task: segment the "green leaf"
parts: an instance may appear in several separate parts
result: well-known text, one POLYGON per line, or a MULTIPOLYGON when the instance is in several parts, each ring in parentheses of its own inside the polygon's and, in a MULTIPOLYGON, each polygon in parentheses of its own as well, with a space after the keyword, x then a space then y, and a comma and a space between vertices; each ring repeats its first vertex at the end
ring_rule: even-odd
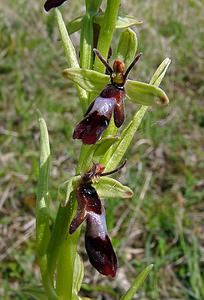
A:
MULTIPOLYGON (((60 11, 56 8, 55 10, 56 18, 62 43, 68 64, 73 68, 79 68, 79 65, 76 53, 75 48, 69 36, 64 22, 61 14, 60 11)), ((80 101, 83 111, 85 111, 87 104, 87 95, 86 91, 82 89, 77 85, 76 87, 77 91, 80 101)))
POLYGON ((25 299, 29 299, 33 298, 31 299, 42 300, 47 300, 47 296, 43 287, 44 286, 29 286, 31 287, 26 287, 22 289, 21 294, 21 296, 25 296, 27 298, 25 299))
MULTIPOLYGON (((103 22, 102 22, 99 34, 97 46, 98 51, 99 51, 104 58, 107 58, 111 43, 115 29, 119 9, 121 0, 107 0, 106 3, 107 3, 104 15, 103 22)), ((94 70, 95 70, 101 73, 105 73, 105 67, 99 59, 95 59, 94 66, 94 70)))
POLYGON ((102 176, 98 182, 94 182, 93 185, 96 189, 100 197, 105 198, 131 198, 133 195, 133 191, 128 187, 123 185, 118 181, 114 179, 104 176, 103 178, 102 176))
POLYGON ((104 156, 105 154, 113 144, 119 140, 119 137, 113 136, 105 136, 105 137, 101 139, 101 140, 97 142, 96 147, 94 153, 94 158, 104 156))
POLYGON ((56 8, 55 10, 56 18, 60 35, 65 53, 66 57, 68 62, 71 67, 79 67, 79 65, 76 53, 75 48, 69 36, 64 22, 61 14, 59 10, 56 8))
POLYGON ((64 76, 72 81, 77 84, 84 89, 89 92, 95 92, 99 93, 109 82, 110 77, 109 76, 92 70, 75 68, 64 69, 63 74, 64 76))
MULTIPOLYGON (((143 21, 135 19, 135 17, 126 15, 120 15, 117 17, 116 24, 115 28, 117 29, 121 29, 130 27, 135 25, 139 25, 143 23, 141 22, 143 21)), ((94 23, 101 25, 102 25, 104 17, 104 13, 102 13, 94 17, 94 23)))
POLYGON ((103 156, 114 143, 115 142, 116 142, 118 138, 117 137, 109 136, 108 136, 103 138, 95 144, 93 145, 83 145, 82 148, 83 149, 81 153, 80 159, 78 163, 77 169, 77 173, 87 172, 86 171, 91 168, 90 167, 95 160, 97 162, 99 161, 99 157, 103 156))
POLYGON ((61 202, 62 206, 65 206, 69 200, 71 194, 75 188, 77 184, 81 177, 82 176, 75 176, 64 182, 59 186, 58 193, 58 200, 61 202))
POLYGON ((165 75, 168 68, 171 62, 172 61, 168 58, 166 58, 160 65, 155 72, 152 77, 150 81, 150 84, 157 86, 159 86, 162 80, 165 75))
POLYGON ((165 105, 169 103, 169 100, 167 96, 163 90, 153 85, 140 82, 136 81, 128 80, 125 86, 125 88, 127 95, 130 99, 131 101, 135 103, 144 105, 149 106, 157 104, 160 104, 165 105))
POLYGON ((134 296, 145 280, 146 278, 149 274, 153 267, 153 264, 152 264, 148 266, 136 277, 136 278, 129 290, 126 293, 121 299, 122 300, 129 300, 133 299, 134 296))
POLYGON ((72 291, 73 295, 74 295, 78 296, 78 292, 80 291, 82 283, 84 276, 84 265, 82 260, 78 253, 76 255, 74 267, 73 282, 72 291))
POLYGON ((70 22, 67 25, 67 29, 69 34, 71 34, 80 30, 81 29, 81 25, 83 17, 84 16, 80 16, 74 19, 70 22))
POLYGON ((82 144, 80 156, 80 159, 79 159, 76 172, 79 173, 83 173, 89 169, 93 158, 93 154, 95 150, 96 146, 96 144, 92 145, 86 145, 82 144))
POLYGON ((44 119, 41 117, 39 118, 40 132, 40 157, 39 170, 38 187, 36 207, 36 230, 37 248, 38 256, 41 257, 46 253, 47 247, 49 240, 50 234, 49 223, 50 215, 49 211, 48 184, 50 169, 50 153, 49 138, 46 123, 44 119))
POLYGON ((135 133, 137 130, 139 126, 148 107, 146 106, 142 106, 139 110, 134 116, 133 118, 122 132, 119 140, 113 147, 112 154, 108 162, 107 161, 106 170, 107 172, 112 170, 116 168, 123 157, 133 138, 135 133))
POLYGON ((117 58, 122 60, 125 64, 127 68, 132 62, 135 57, 137 49, 137 38, 136 34, 133 30, 129 29, 125 29, 127 30, 123 31, 120 37, 120 38, 117 50, 117 58))

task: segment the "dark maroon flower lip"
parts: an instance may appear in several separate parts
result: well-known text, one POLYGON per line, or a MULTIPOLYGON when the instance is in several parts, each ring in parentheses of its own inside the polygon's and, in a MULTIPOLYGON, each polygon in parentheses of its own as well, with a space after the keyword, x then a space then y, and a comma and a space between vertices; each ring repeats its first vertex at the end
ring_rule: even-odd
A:
POLYGON ((84 144, 95 144, 101 137, 103 133, 108 126, 111 118, 114 112, 114 118, 115 124, 118 128, 123 124, 124 120, 124 109, 123 105, 124 91, 118 89, 112 85, 108 85, 101 93, 91 104, 88 109, 83 120, 79 123, 77 125, 74 131, 73 136, 74 139, 81 139, 84 144))
POLYGON ((108 235, 107 232, 105 217, 105 213, 100 215, 90 214, 87 219, 87 223, 85 237, 85 245, 87 253, 90 263, 94 266, 97 271, 106 276, 115 277, 117 269, 117 258, 108 235))
POLYGON ((84 145, 85 144, 89 144, 87 145, 95 144, 100 138, 104 131, 108 126, 110 121, 110 119, 109 119, 103 115, 100 115, 97 111, 93 111, 93 112, 89 114, 79 123, 77 125, 74 131, 73 135, 73 139, 81 139, 84 145))
POLYGON ((59 6, 65 2, 67 0, 47 0, 44 5, 45 10, 48 11, 53 8, 55 8, 59 6))

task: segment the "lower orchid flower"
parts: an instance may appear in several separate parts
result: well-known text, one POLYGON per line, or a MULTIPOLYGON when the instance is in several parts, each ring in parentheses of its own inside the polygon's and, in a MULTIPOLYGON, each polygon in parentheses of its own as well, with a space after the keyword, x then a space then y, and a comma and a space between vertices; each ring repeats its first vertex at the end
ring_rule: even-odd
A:
POLYGON ((108 235, 107 230, 105 215, 105 210, 103 206, 96 190, 92 185, 92 180, 97 177, 109 175, 117 171, 123 167, 125 163, 123 163, 120 167, 115 170, 108 173, 102 173, 104 169, 103 165, 98 164, 94 164, 91 170, 83 175, 75 192, 78 204, 78 206, 76 214, 70 225, 69 232, 70 234, 74 233, 79 226, 86 220, 85 245, 89 260, 94 267, 103 275, 115 277, 117 268, 117 258, 108 235))

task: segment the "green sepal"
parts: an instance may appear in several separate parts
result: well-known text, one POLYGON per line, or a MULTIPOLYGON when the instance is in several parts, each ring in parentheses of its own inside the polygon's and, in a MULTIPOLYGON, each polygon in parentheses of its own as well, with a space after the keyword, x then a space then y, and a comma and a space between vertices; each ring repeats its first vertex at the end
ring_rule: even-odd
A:
POLYGON ((58 197, 57 197, 59 201, 60 201, 62 206, 66 206, 70 198, 71 193, 75 190, 77 184, 81 178, 81 176, 76 176, 72 177, 68 180, 64 182, 59 186, 58 193, 58 197))
POLYGON ((134 103, 140 104, 142 105, 149 106, 157 104, 165 105, 169 103, 169 100, 165 92, 161 89, 153 85, 141 82, 129 80, 128 79, 125 88, 126 92, 129 99, 130 100, 134 103))
MULTIPOLYGON (((136 25, 141 25, 143 21, 135 19, 135 17, 126 15, 120 15, 117 17, 116 24, 115 28, 117 29, 121 29, 130 27, 136 25)), ((102 13, 94 17, 94 22, 97 24, 102 25, 104 17, 104 13, 102 13)))
POLYGON ((96 71, 85 69, 72 68, 68 68, 63 71, 63 75, 67 78, 71 80, 75 83, 77 84, 85 90, 89 92, 93 92, 98 93, 109 83, 110 76, 100 73, 96 71))
POLYGON ((78 253, 77 252, 75 260, 74 269, 73 280, 72 293, 74 297, 79 297, 78 294, 81 288, 82 283, 84 276, 84 265, 82 260, 78 253))
MULTIPOLYGON (((131 16, 125 15, 119 15, 116 22, 116 29, 123 29, 136 25, 141 25, 143 22, 140 20, 134 19, 136 18, 131 16)), ((82 25, 82 20, 84 16, 79 16, 68 23, 67 26, 68 33, 71 34, 80 30, 82 25)), ((94 17, 93 22, 99 25, 101 25, 102 24, 104 16, 104 14, 103 13, 94 17)))
POLYGON ((147 277, 152 269, 153 268, 153 264, 152 264, 148 266, 136 277, 136 278, 132 285, 126 293, 120 300, 132 300, 138 290, 144 282, 147 277))
POLYGON ((110 178, 106 176, 102 177, 99 178, 101 179, 97 182, 94 182, 93 185, 96 189, 100 197, 105 198, 131 198, 133 195, 133 191, 128 187, 123 185, 118 181, 112 178, 110 178))
POLYGON ((157 86, 159 86, 162 80, 165 75, 168 68, 171 62, 171 59, 167 58, 159 65, 159 66, 153 75, 150 81, 150 84, 157 86))
POLYGON ((117 59, 121 59, 125 64, 127 68, 132 62, 135 57, 137 49, 137 45, 138 45, 136 33, 132 30, 130 29, 126 29, 126 30, 122 32, 120 38, 117 50, 117 54, 116 55, 117 59))

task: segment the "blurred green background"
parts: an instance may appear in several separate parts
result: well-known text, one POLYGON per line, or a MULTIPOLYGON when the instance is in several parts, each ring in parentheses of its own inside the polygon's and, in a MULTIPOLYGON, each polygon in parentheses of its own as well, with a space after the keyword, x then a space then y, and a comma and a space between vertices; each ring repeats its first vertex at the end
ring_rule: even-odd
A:
MULTIPOLYGON (((90 284, 90 291, 84 286, 81 294, 98 299, 117 299, 122 295, 136 275, 149 263, 154 263, 154 269, 143 287, 134 299, 146 300, 204 299, 204 162, 203 158, 204 146, 204 107, 203 103, 204 89, 204 8, 203 1, 195 0, 177 1, 163 0, 134 0, 121 2, 121 12, 131 15, 143 20, 143 24, 135 28, 139 39, 139 51, 143 51, 143 56, 137 67, 131 74, 132 78, 148 82, 159 63, 168 55, 173 61, 162 85, 170 99, 170 105, 166 108, 150 108, 127 154, 128 163, 124 169, 117 177, 134 190, 135 194, 132 200, 109 200, 105 202, 107 213, 109 231, 119 258, 119 270, 115 281, 104 278, 96 273, 87 261, 82 241, 80 252, 85 261, 85 283, 90 284), (114 292, 110 293, 109 288, 114 287, 114 292)), ((43 1, 14 0, 0 1, 0 218, 0 299, 32 299, 22 296, 21 290, 25 285, 40 284, 39 272, 35 258, 35 228, 34 211, 38 169, 39 132, 36 109, 41 111, 46 120, 49 131, 53 161, 50 184, 51 196, 55 204, 58 185, 74 173, 80 146, 80 142, 71 139, 74 124, 81 118, 81 112, 73 85, 62 77, 61 72, 67 66, 58 35, 53 13, 46 14, 43 10, 43 1)), ((69 0, 61 10, 67 22, 82 13, 84 8, 84 1, 69 0)), ((127 120, 138 109, 133 105, 126 102, 127 120)), ((77 45, 80 34, 73 34, 73 42, 77 45)))

